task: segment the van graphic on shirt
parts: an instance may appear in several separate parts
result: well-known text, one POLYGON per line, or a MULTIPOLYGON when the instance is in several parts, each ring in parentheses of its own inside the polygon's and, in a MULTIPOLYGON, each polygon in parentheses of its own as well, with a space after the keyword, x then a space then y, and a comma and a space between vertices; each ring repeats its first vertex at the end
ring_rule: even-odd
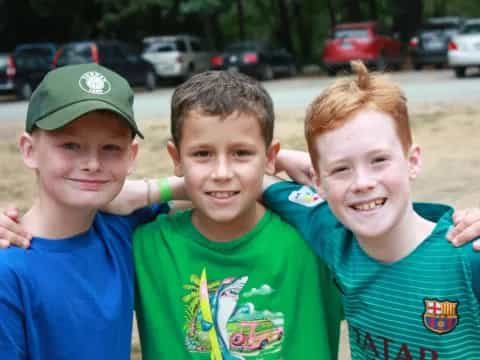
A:
POLYGON ((217 348, 221 349, 222 359, 282 359, 282 342, 284 335, 284 314, 279 312, 274 312, 269 309, 256 309, 256 301, 270 295, 274 290, 267 284, 262 284, 257 287, 248 288, 248 276, 233 277, 207 282, 206 288, 208 289, 209 299, 208 303, 212 314, 212 321, 206 321, 202 315, 201 298, 201 285, 200 276, 193 274, 190 278, 190 282, 182 287, 188 291, 182 299, 185 304, 185 322, 184 327, 186 348, 192 355, 196 353, 203 354, 199 359, 208 354, 217 353, 217 348), (212 339, 219 342, 212 345, 212 339), (214 331, 215 336, 211 336, 214 331))

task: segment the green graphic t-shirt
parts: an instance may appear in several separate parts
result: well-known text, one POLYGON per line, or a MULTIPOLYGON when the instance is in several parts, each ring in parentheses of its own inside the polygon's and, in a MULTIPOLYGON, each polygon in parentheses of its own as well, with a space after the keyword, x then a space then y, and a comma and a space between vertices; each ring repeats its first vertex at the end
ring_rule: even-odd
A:
POLYGON ((255 228, 243 236, 227 243, 212 242, 199 233, 191 222, 191 211, 184 211, 171 216, 160 216, 153 222, 138 229, 134 237, 134 251, 137 285, 136 306, 143 356, 145 360, 172 359, 304 359, 327 360, 336 359, 341 311, 339 295, 327 269, 309 249, 296 231, 272 212, 267 211, 255 228))

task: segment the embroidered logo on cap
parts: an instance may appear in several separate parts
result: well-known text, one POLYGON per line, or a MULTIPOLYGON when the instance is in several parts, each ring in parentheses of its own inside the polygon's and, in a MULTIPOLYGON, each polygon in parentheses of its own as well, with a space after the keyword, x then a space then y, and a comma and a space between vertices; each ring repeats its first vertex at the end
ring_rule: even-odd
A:
POLYGON ((306 186, 304 186, 299 189, 290 193, 288 199, 292 202, 308 207, 312 207, 317 205, 324 201, 319 195, 310 188, 306 186))
POLYGON ((105 76, 98 72, 94 71, 84 73, 79 80, 79 85, 82 90, 86 92, 91 94, 102 95, 107 94, 111 89, 111 83, 107 80, 105 76))

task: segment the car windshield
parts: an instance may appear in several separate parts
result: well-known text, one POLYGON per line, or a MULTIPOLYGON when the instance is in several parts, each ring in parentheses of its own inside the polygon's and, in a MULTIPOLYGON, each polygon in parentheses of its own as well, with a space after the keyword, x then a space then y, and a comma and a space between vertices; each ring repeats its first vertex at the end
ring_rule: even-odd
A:
POLYGON ((362 28, 347 28, 343 29, 336 29, 334 34, 334 38, 338 39, 341 38, 367 38, 369 34, 368 29, 362 28))
POLYGON ((36 48, 27 48, 21 49, 17 52, 16 53, 17 57, 18 55, 27 56, 40 56, 47 57, 47 58, 52 56, 52 50, 48 48, 42 48, 38 47, 36 48))
POLYGON ((480 22, 476 23, 474 23, 465 25, 463 29, 461 30, 461 34, 479 34, 480 32, 480 22))

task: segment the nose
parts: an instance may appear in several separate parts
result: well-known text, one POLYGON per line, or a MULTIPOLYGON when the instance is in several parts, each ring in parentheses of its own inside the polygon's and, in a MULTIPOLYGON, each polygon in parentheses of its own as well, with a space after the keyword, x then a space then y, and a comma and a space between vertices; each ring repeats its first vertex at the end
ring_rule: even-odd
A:
POLYGON ((373 174, 371 174, 368 170, 364 169, 356 169, 352 185, 352 191, 355 192, 366 192, 370 191, 375 188, 376 184, 376 180, 373 174))
POLYGON ((90 172, 94 172, 98 171, 101 167, 101 162, 99 154, 95 151, 87 151, 84 155, 83 163, 82 166, 82 170, 90 172))
POLYGON ((214 169, 213 168, 212 177, 216 180, 226 180, 231 178, 232 176, 232 170, 230 162, 226 156, 221 156, 217 158, 214 169))

